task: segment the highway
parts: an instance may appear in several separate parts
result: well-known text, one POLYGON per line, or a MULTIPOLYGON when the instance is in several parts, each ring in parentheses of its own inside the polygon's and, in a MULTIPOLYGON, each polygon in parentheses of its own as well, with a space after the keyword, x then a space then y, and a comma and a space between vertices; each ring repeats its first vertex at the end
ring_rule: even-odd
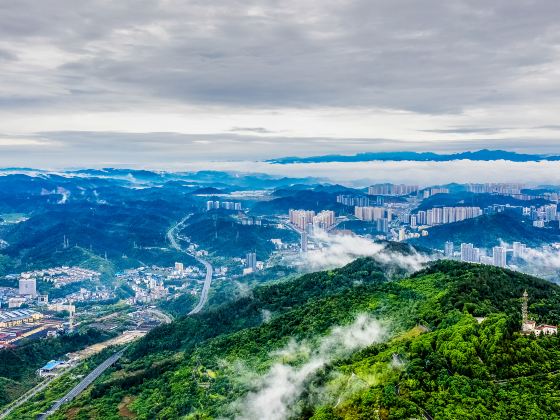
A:
POLYGON ((189 315, 199 313, 207 302, 209 290, 211 285, 213 270, 212 265, 208 261, 195 257, 196 259, 206 267, 206 274, 204 283, 199 302, 189 313, 189 315))
POLYGON ((186 221, 191 215, 189 214, 167 231, 167 237, 172 248, 185 253, 195 258, 200 263, 204 265, 206 269, 206 274, 204 282, 199 301, 195 307, 190 311, 188 315, 196 314, 202 310, 208 299, 208 296, 211 285, 213 273, 213 267, 209 262, 183 249, 179 244, 176 237, 176 233, 180 227, 182 227, 186 221))
POLYGON ((9 404, 0 414, 0 419, 4 419, 14 410, 22 405, 28 401, 40 392, 44 390, 52 381, 60 376, 67 371, 67 368, 55 375, 49 377, 39 384, 33 388, 29 390, 16 400, 9 404))
POLYGON ((102 373, 116 362, 123 354, 127 347, 115 353, 98 366, 91 372, 78 384, 61 399, 55 402, 51 408, 46 412, 37 417, 41 420, 46 419, 53 414, 64 404, 71 401, 80 394, 99 377, 102 373))

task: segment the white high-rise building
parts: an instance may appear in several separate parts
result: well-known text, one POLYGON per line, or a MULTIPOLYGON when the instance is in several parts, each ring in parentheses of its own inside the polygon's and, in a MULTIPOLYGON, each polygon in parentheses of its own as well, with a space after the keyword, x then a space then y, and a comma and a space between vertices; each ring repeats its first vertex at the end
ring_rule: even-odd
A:
POLYGON ((420 188, 416 185, 412 185, 396 184, 385 183, 387 184, 378 184, 368 187, 368 195, 383 195, 398 196, 407 195, 412 193, 416 193, 420 188))
POLYGON ((361 220, 366 221, 375 221, 381 219, 386 218, 390 219, 390 214, 385 208, 381 207, 374 207, 370 206, 366 207, 360 207, 356 206, 355 209, 355 217, 361 220))
POLYGON ((513 245, 513 258, 516 259, 523 259, 525 255, 526 247, 526 245, 520 242, 514 242, 513 245))
POLYGON ((417 214, 417 220, 419 224, 425 224, 431 226, 437 225, 457 222, 480 216, 484 213, 480 207, 437 207, 424 211, 419 211, 417 214))
POLYGON ((301 234, 301 251, 302 253, 306 253, 308 248, 308 237, 306 232, 304 230, 301 234))
POLYGON ((544 206, 543 211, 544 209, 544 216, 547 221, 553 221, 557 220, 557 205, 555 204, 552 204, 544 206))
POLYGON ((506 267, 506 248, 501 246, 496 246, 494 247, 493 248, 493 265, 504 268, 506 267))
POLYGON ((417 223, 420 225, 426 225, 427 223, 427 212, 425 211, 419 211, 417 214, 417 223))
POLYGON ((445 244, 445 256, 448 257, 453 257, 454 251, 454 246, 453 242, 449 241, 448 240, 445 244))
POLYGON ((315 211, 309 210, 299 210, 289 209, 289 217, 290 223, 302 230, 306 229, 309 223, 313 224, 313 219, 315 216, 315 211))
POLYGON ((334 211, 328 210, 324 210, 313 217, 313 226, 318 227, 322 229, 327 229, 335 224, 335 215, 334 211))
POLYGON ((254 270, 252 271, 256 271, 257 263, 257 257, 255 252, 251 252, 246 254, 245 267, 254 270))
POLYGON ((480 252, 479 248, 475 248, 472 243, 462 243, 461 246, 461 261, 466 262, 473 262, 477 263, 480 262, 480 252))
POLYGON ((37 297, 36 284, 36 279, 34 278, 28 278, 22 277, 19 281, 19 294, 25 296, 37 297))

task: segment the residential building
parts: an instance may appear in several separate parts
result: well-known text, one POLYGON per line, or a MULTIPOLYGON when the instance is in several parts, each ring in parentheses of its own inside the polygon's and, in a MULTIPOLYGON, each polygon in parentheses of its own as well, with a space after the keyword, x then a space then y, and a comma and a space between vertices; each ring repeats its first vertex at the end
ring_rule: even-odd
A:
POLYGON ((37 296, 36 285, 36 279, 32 277, 26 277, 22 276, 19 281, 19 294, 23 296, 28 296, 35 297, 37 296))

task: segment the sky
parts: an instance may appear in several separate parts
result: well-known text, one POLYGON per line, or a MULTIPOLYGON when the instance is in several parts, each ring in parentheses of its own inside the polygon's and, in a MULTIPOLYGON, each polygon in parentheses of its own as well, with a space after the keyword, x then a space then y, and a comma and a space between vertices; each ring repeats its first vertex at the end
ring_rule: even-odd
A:
POLYGON ((557 0, 420 0, 313 0, 257 1, 89 0, 22 0, 0 2, 0 167, 22 166, 44 168, 118 166, 160 168, 182 168, 212 161, 214 166, 279 157, 394 150, 413 150, 449 152, 485 148, 544 153, 560 153, 560 5, 557 0))

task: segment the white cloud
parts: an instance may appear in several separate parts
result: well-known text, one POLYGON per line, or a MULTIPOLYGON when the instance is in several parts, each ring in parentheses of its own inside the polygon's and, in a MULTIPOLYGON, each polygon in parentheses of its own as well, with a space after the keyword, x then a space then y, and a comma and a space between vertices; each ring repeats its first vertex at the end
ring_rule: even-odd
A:
POLYGON ((122 142, 121 150, 106 149, 94 135, 50 146, 46 154, 30 143, 6 149, 0 142, 1 165, 24 164, 25 159, 33 166, 92 165, 96 162, 123 165, 161 165, 189 160, 229 160, 267 158, 289 154, 349 153, 399 148, 404 140, 414 148, 469 148, 470 140, 492 147, 518 148, 519 140, 538 150, 544 142, 558 152, 556 121, 560 111, 558 77, 559 62, 560 4, 554 0, 540 2, 499 0, 475 4, 464 0, 390 1, 249 1, 180 2, 173 0, 147 0, 140 9, 132 0, 113 2, 94 0, 77 5, 71 0, 44 2, 22 0, 4 5, 0 19, 0 133, 31 137, 37 133, 70 131, 103 133, 115 144, 122 142), (254 149, 255 141, 240 140, 235 151, 218 138, 191 139, 169 150, 161 136, 151 135, 152 143, 164 149, 153 157, 153 149, 138 137, 126 142, 117 134, 154 133, 227 137, 232 127, 248 128, 270 142, 254 149))
POLYGON ((483 161, 466 161, 436 162, 360 162, 346 163, 342 162, 280 165, 261 162, 203 162, 182 165, 186 168, 198 170, 211 168, 221 170, 237 170, 251 172, 267 173, 280 176, 293 176, 297 177, 308 176, 328 179, 338 182, 364 186, 377 182, 387 182, 415 184, 423 186, 456 182, 460 183, 475 182, 516 182, 532 185, 545 184, 557 184, 560 173, 560 162, 549 161, 535 162, 483 161))
POLYGON ((315 346, 310 343, 297 343, 292 340, 287 347, 272 355, 283 360, 274 364, 266 374, 253 380, 253 390, 243 399, 234 403, 234 408, 238 413, 237 420, 279 420, 286 419, 297 413, 296 403, 307 383, 321 368, 337 357, 341 357, 366 346, 383 341, 387 335, 387 331, 380 322, 373 319, 366 315, 360 315, 350 326, 336 327, 315 346), (283 361, 303 358, 303 362, 292 365, 283 361))
POLYGON ((316 270, 343 266, 360 257, 372 257, 380 262, 388 264, 392 263, 412 272, 421 269, 424 264, 429 261, 429 257, 416 253, 408 255, 387 251, 384 244, 376 243, 363 237, 344 235, 331 235, 321 230, 317 230, 313 237, 322 244, 322 248, 309 250, 305 258, 306 265, 309 269, 316 270))

